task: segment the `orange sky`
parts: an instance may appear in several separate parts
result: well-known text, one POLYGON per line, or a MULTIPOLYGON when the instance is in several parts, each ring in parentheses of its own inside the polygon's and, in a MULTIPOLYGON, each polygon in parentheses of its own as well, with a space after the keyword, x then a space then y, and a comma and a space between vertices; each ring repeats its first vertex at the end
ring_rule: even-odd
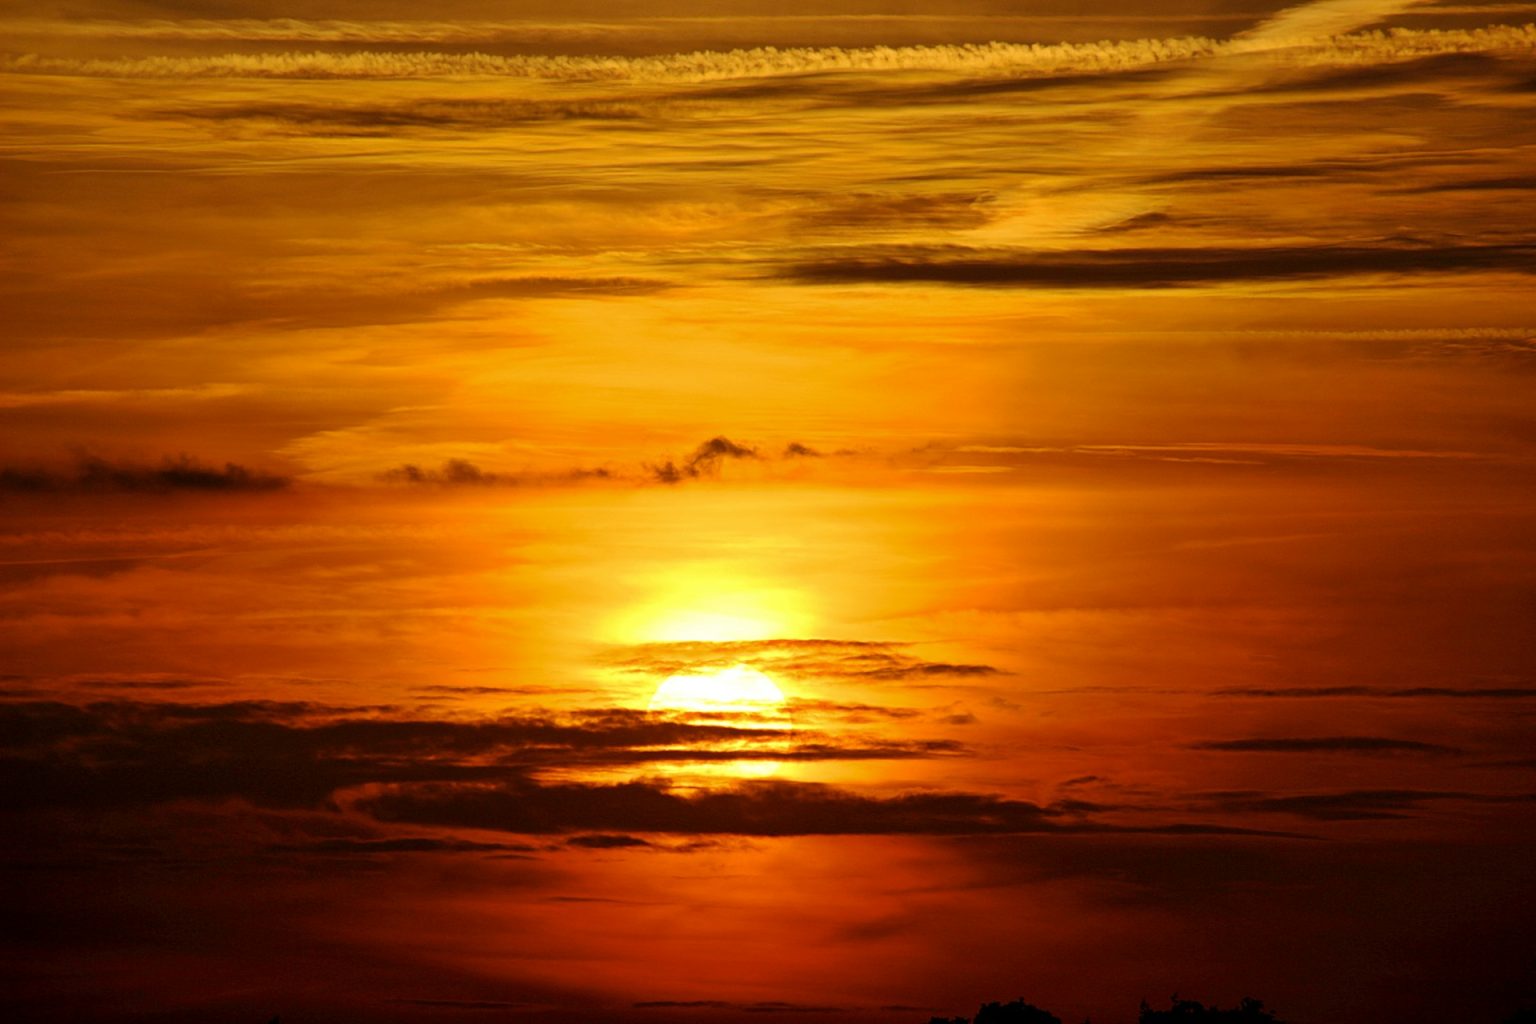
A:
POLYGON ((0 355, 0 897, 15 928, 0 938, 7 1012, 34 1021, 328 1020, 915 1024, 1021 995, 1071 1021, 1131 1022, 1140 999, 1264 997, 1291 1024, 1498 1020, 1531 1004, 1532 711, 1536 709, 1536 413, 1532 5, 1345 0, 1101 5, 988 1, 450 3, 94 0, 0 5, 5 343, 0 355))

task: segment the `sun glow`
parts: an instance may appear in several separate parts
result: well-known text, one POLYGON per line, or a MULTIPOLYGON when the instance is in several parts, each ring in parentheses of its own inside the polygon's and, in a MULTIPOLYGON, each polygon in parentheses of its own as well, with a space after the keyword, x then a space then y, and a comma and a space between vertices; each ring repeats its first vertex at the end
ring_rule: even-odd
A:
POLYGON ((811 626, 804 594, 754 567, 733 563, 674 563, 642 583, 644 594, 609 622, 609 637, 617 643, 732 643, 801 635, 811 626))
MULTIPOLYGON (((727 668, 670 676, 658 686, 648 705, 650 712, 682 717, 693 722, 716 724, 747 730, 781 730, 787 733, 794 728, 784 694, 768 675, 749 666, 738 664, 727 668)), ((741 756, 707 765, 691 765, 687 773, 697 776, 723 776, 729 778, 764 778, 776 775, 783 766, 760 749, 763 738, 749 734, 739 749, 741 756)), ((739 752, 733 745, 731 754, 739 752)))
POLYGON ((775 723, 774 727, 788 727, 788 714, 785 707, 786 696, 765 673, 744 665, 736 665, 728 668, 693 674, 682 674, 669 677, 660 684, 649 702, 648 709, 653 711, 745 719, 755 725, 760 721, 775 723))
POLYGON ((763 616, 716 611, 688 610, 667 614, 652 625, 652 633, 659 642, 685 642, 689 641, 726 642, 763 639, 774 634, 773 624, 763 616))

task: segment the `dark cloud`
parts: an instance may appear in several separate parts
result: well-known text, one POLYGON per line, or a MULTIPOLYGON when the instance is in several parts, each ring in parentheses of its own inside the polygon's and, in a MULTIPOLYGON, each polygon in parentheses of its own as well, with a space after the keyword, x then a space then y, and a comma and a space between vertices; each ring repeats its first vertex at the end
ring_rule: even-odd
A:
POLYGON ((657 482, 671 484, 717 473, 722 463, 728 460, 759 459, 761 455, 756 448, 738 444, 723 436, 717 436, 700 444, 692 453, 680 462, 670 459, 658 464, 647 465, 646 469, 657 482))
POLYGON ((1536 190, 1536 177, 1503 177, 1497 178, 1462 179, 1401 188, 1396 190, 1403 194, 1428 194, 1469 191, 1473 192, 1486 191, 1527 191, 1536 190))
POLYGON ((1490 803, 1528 802, 1534 798, 1530 795, 1510 797, 1451 791, 1403 790, 1359 790, 1339 792, 1292 795, 1272 795, 1248 793, 1209 794, 1210 802, 1226 811, 1244 813, 1277 813, 1323 821, 1400 819, 1411 817, 1423 804, 1441 801, 1456 801, 1490 803))
POLYGON ((959 792, 917 792, 888 797, 867 796, 819 784, 779 782, 742 783, 730 789, 685 793, 648 780, 611 784, 544 783, 523 779, 497 784, 430 783, 379 787, 357 796, 350 806, 382 821, 427 826, 486 829, 525 834, 553 834, 584 831, 775 837, 806 835, 966 835, 1065 832, 1146 833, 1181 835, 1281 835, 1219 826, 1178 823, 1137 829, 1085 821, 1079 808, 1041 805, 989 795, 959 792))
POLYGON ((1238 688, 1213 691, 1213 696, 1286 699, 1323 699, 1327 698, 1515 700, 1536 698, 1536 687, 1418 687, 1396 688, 1359 686, 1322 687, 1238 688))
MULTIPOLYGON (((402 464, 376 474, 376 479, 383 483, 468 488, 492 486, 556 485, 595 481, 642 481, 669 485, 717 475, 725 462, 747 460, 769 461, 774 457, 755 447, 719 435, 702 443, 686 456, 665 459, 654 463, 642 463, 638 471, 598 467, 582 467, 550 472, 509 472, 488 470, 464 458, 448 459, 437 467, 426 467, 415 464, 402 464)), ((824 458, 828 455, 798 442, 790 442, 778 458, 788 460, 824 458)), ((838 450, 830 455, 843 456, 856 454, 847 450, 838 450)))
POLYGON ((66 557, 62 559, 25 559, 14 562, 0 562, 0 586, 21 586, 58 576, 82 576, 91 579, 103 579, 136 570, 160 556, 134 556, 125 553, 124 556, 80 557, 66 557))
MULTIPOLYGON (((412 692, 424 695, 476 696, 481 695, 541 695, 550 693, 550 687, 527 686, 469 685, 432 684, 414 688, 412 692)), ((571 690, 562 690, 564 694, 571 690)))
POLYGON ((539 122, 589 120, 610 121, 638 120, 655 111, 637 102, 594 100, 550 101, 500 99, 463 100, 442 98, 425 101, 359 105, 328 105, 299 103, 219 104, 157 111, 158 116, 176 119, 226 122, 250 122, 310 135, 391 135, 406 131, 439 131, 496 130, 506 126, 539 122))
POLYGON ((1352 67, 1313 69, 1294 75, 1274 78, 1264 83, 1246 82, 1240 92, 1208 92, 1209 96, 1336 92, 1363 90, 1378 92, 1385 87, 1400 86, 1406 91, 1418 93, 1433 88, 1436 81, 1463 78, 1493 78, 1501 83, 1513 80, 1508 64, 1491 55, 1478 53, 1446 53, 1405 60, 1352 67))
POLYGON ((84 708, 55 701, 36 701, 0 706, 0 748, 11 750, 28 747, 42 746, 89 733, 97 726, 90 712, 84 708))
POLYGON ((609 480, 615 475, 606 468, 578 468, 556 473, 515 473, 488 471, 467 460, 455 458, 444 461, 439 468, 425 468, 412 464, 404 464, 376 474, 380 482, 445 487, 466 487, 515 486, 531 484, 573 483, 588 480, 609 480))
POLYGON ((378 855, 402 853, 425 853, 534 852, 539 848, 522 844, 488 843, 429 837, 401 837, 386 839, 333 838, 304 843, 280 844, 269 847, 272 852, 348 855, 378 855))
POLYGON ((469 722, 425 719, 357 717, 361 712, 385 713, 399 710, 390 705, 335 706, 295 701, 243 701, 214 704, 186 704, 122 700, 75 705, 58 702, 17 703, 0 707, 0 740, 19 747, 36 734, 43 742, 56 737, 46 728, 65 722, 72 736, 104 735, 122 738, 204 739, 198 730, 227 727, 256 728, 261 736, 279 730, 296 745, 353 747, 393 752, 426 747, 440 753, 479 753, 509 745, 602 746, 646 745, 780 736, 777 730, 689 724, 627 709, 607 708, 578 712, 567 719, 540 717, 508 717, 469 722))
POLYGON ((778 746, 759 744, 748 749, 727 747, 719 749, 677 747, 644 749, 607 749, 594 752, 563 752, 547 757, 533 756, 526 758, 531 765, 551 761, 592 765, 641 764, 659 762, 687 763, 728 762, 746 759, 787 762, 893 760, 931 759, 972 755, 971 749, 956 741, 930 740, 905 742, 875 742, 864 745, 852 742, 832 743, 800 742, 778 746))
POLYGON ((150 679, 136 680, 127 679, 123 680, 105 680, 83 681, 80 685, 90 688, 112 690, 134 690, 171 691, 214 687, 226 685, 221 681, 173 679, 150 679))
POLYGON ((478 466, 464 459, 450 459, 445 461, 439 469, 424 469, 413 464, 404 464, 378 474, 378 479, 383 482, 419 484, 431 484, 443 486, 484 486, 502 484, 515 484, 520 481, 514 476, 481 470, 478 466))
POLYGON ((1536 247, 1519 244, 1411 246, 1385 242, 1379 245, 1319 245, 1252 248, 1224 247, 1139 248, 1051 251, 1005 249, 983 250, 958 247, 917 247, 861 250, 862 255, 839 255, 792 264, 783 275, 810 284, 863 283, 930 283, 985 287, 1093 288, 1162 288, 1246 281, 1285 280, 1384 274, 1394 275, 1499 271, 1528 274, 1536 271, 1536 247))
POLYGON ((134 492, 139 493, 269 491, 285 488, 290 482, 287 477, 256 470, 234 463, 226 463, 221 467, 209 466, 188 455, 165 458, 159 465, 145 465, 110 461, 95 457, 83 457, 71 471, 57 471, 39 468, 0 467, 0 492, 26 493, 81 492, 134 492))
POLYGON ((739 653, 744 655, 783 652, 880 650, 898 646, 892 642, 819 638, 775 638, 759 640, 724 641, 683 641, 636 645, 626 649, 643 651, 658 650, 685 652, 691 651, 706 652, 713 651, 739 653))
POLYGON ((17 810, 41 807, 143 805, 175 800, 239 798, 270 806, 318 806, 340 790, 377 783, 519 779, 532 771, 560 766, 724 762, 743 760, 816 761, 937 758, 966 755, 964 746, 948 740, 889 741, 765 727, 759 722, 693 722, 622 709, 598 709, 560 717, 506 717, 463 722, 403 716, 393 707, 337 708, 299 702, 236 702, 208 705, 109 701, 80 705, 43 701, 0 703, 0 808, 17 810))
MULTIPOLYGON (((965 744, 951 740, 920 740, 922 741, 874 743, 868 746, 819 744, 813 743, 800 744, 782 755, 785 760, 886 760, 931 759, 949 756, 970 756, 972 752, 965 744)), ((781 755, 769 755, 774 759, 781 755)))
POLYGON ((787 702, 790 712, 796 714, 833 715, 852 721, 867 721, 873 719, 891 719, 900 720, 920 717, 925 713, 917 709, 852 702, 841 702, 803 698, 792 698, 787 702))
POLYGON ((1084 775, 1065 780, 1060 785, 1064 788, 1102 782, 1106 781, 1103 777, 1096 775, 1084 775))
MULTIPOLYGON (((886 682, 954 678, 980 678, 1005 674, 1002 670, 991 665, 928 661, 916 657, 906 651, 909 645, 885 642, 814 639, 777 639, 757 641, 708 642, 698 641, 637 645, 618 652, 614 661, 625 670, 649 675, 666 676, 743 664, 782 676, 802 678, 837 678, 886 682)), ((874 714, 873 708, 861 706, 855 709, 874 714)))
POLYGON ((412 998, 399 998, 390 1000, 391 1004, 436 1009, 463 1010, 480 1010, 501 1011, 528 1008, 530 1004, 524 1002, 492 1000, 425 999, 412 998))
POLYGON ((912 675, 931 676, 987 676, 999 674, 999 670, 992 666, 976 664, 934 662, 921 662, 914 665, 882 671, 894 671, 898 673, 897 678, 904 678, 912 675))
POLYGON ((783 1001, 764 1001, 748 1003, 738 1003, 716 1000, 650 1000, 632 1003, 634 1009, 707 1010, 730 1010, 749 1013, 842 1013, 847 1011, 840 1007, 792 1003, 783 1001))
POLYGON ((1461 752, 1455 748, 1431 743, 1370 736, 1334 736, 1330 737, 1269 738, 1258 737, 1196 743, 1190 749, 1236 752, 1291 753, 1348 753, 1371 754, 1411 753, 1430 754, 1453 754, 1461 752))
POLYGON ((1246 181, 1289 178, 1338 180, 1362 169, 1338 163, 1319 162, 1304 164, 1253 165, 1246 166, 1193 168, 1147 176, 1138 180, 1148 184, 1177 184, 1219 181, 1246 181))
POLYGON ((653 844, 636 836, 610 834, 590 834, 571 837, 565 841, 565 845, 573 847, 596 849, 650 848, 653 844))

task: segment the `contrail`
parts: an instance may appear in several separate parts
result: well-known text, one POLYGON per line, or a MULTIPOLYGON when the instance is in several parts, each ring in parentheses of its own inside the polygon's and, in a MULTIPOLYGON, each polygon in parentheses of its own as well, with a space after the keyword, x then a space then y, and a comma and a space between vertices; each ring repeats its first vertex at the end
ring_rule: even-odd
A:
POLYGON ((1234 37, 1231 52, 1254 52, 1294 43, 1347 33, 1415 7, 1427 4, 1432 0, 1318 0, 1282 10, 1258 25, 1234 37))
MULTIPOLYGON (((1165 99, 1202 92, 1212 94, 1199 104, 1156 105, 1127 131, 1124 143, 1107 154, 1117 166, 1139 166, 1185 144, 1217 115, 1240 103, 1244 87, 1262 82, 1270 76, 1272 63, 1259 58, 1265 53, 1337 36, 1359 29, 1432 0, 1316 0, 1279 11, 1256 26, 1234 36, 1228 44, 1183 73, 1169 78, 1152 98, 1165 99)), ((1080 234, 1157 211, 1157 205, 1140 192, 1100 192, 1075 212, 1064 208, 1062 202, 1037 196, 1003 201, 1004 214, 971 234, 987 242, 1016 243, 1080 234), (1005 212, 1012 205, 1017 212, 1005 212)))

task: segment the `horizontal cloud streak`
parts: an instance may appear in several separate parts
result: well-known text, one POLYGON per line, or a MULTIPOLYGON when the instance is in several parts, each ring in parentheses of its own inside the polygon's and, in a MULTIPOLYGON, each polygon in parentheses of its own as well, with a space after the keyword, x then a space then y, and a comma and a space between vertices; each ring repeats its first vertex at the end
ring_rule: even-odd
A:
POLYGON ((1320 821, 1381 820, 1409 818, 1424 804, 1433 802, 1518 803, 1533 800, 1529 795, 1507 797, 1454 791, 1410 790, 1358 790, 1354 791, 1277 796, 1243 793, 1214 795, 1213 802, 1226 810, 1247 813, 1278 813, 1320 821))
POLYGON ((1232 752, 1280 753, 1294 754, 1326 753, 1391 754, 1396 753, 1451 754, 1460 752, 1454 748, 1438 744, 1371 736, 1335 736, 1329 737, 1281 738, 1249 738, 1191 744, 1191 749, 1232 752))
POLYGON ((538 848, 521 844, 489 843, 431 837, 400 837, 381 839, 333 838, 302 843, 282 844, 269 847, 272 853, 304 853, 334 855, 386 855, 404 853, 472 853, 497 852, 530 852, 538 848))
MULTIPOLYGON (((163 109, 161 116, 211 121, 266 121, 305 130, 338 128, 367 133, 413 129, 459 129, 573 120, 624 121, 646 116, 646 106, 638 102, 591 100, 546 101, 482 99, 438 99, 388 105, 332 105, 305 103, 222 104, 163 109)), ((665 283, 645 280, 529 278, 496 283, 508 295, 582 294, 592 292, 623 294, 649 294, 666 287, 665 283)))
POLYGON ((1078 832, 1208 834, 1264 834, 1249 830, 1185 824, 1136 828, 1086 822, 1062 808, 972 793, 912 793, 889 797, 866 796, 828 786, 805 783, 748 783, 733 789, 687 794, 644 781, 612 785, 538 784, 524 781, 500 785, 438 785, 397 786, 359 796, 350 806, 383 821, 533 834, 594 830, 676 834, 770 836, 819 835, 961 835, 1078 832))
POLYGON ((723 762, 744 760, 825 761, 907 760, 961 756, 967 750, 956 742, 830 736, 804 729, 795 733, 750 722, 690 722, 621 709, 599 709, 556 717, 526 716, 463 721, 404 716, 395 708, 336 708, 302 702, 241 701, 218 704, 176 704, 124 700, 77 705, 53 701, 0 702, 0 807, 146 805, 170 800, 236 797, 278 806, 315 805, 342 789, 379 783, 517 778, 536 770, 564 766, 723 762))
POLYGON ((1355 686, 1321 687, 1237 688, 1214 691, 1212 696, 1278 699, 1313 699, 1346 698, 1390 699, 1509 700, 1536 699, 1536 687, 1414 687, 1398 688, 1355 686))
MULTIPOLYGON (((935 71, 976 75, 1018 76, 1099 73, 1137 69, 1245 51, 1241 44, 1196 37, 1117 42, 1042 44, 1003 43, 900 47, 784 49, 768 48, 632 57, 570 56, 499 56, 483 54, 364 52, 332 53, 229 54, 210 56, 85 59, 26 54, 0 58, 0 70, 16 73, 159 78, 238 77, 269 78, 363 78, 489 76, 570 80, 624 80, 662 82, 699 82, 723 79, 848 72, 935 71)), ((1337 37, 1286 49, 1288 66, 1376 63, 1449 53, 1526 51, 1536 39, 1536 27, 1499 26, 1485 29, 1433 31, 1398 30, 1337 37)))
POLYGON ((1133 248, 1045 251, 1011 249, 989 250, 946 248, 841 253, 791 264, 783 276, 806 283, 925 283, 980 287, 1097 288, 1154 288, 1383 275, 1446 274, 1480 272, 1536 273, 1536 247, 1521 244, 1491 245, 1404 246, 1384 243, 1322 246, 1133 248))
POLYGON ((0 467, 0 492, 28 493, 77 492, 231 492, 272 491, 286 487, 290 482, 288 477, 264 472, 233 463, 212 467, 186 455, 164 459, 158 466, 112 461, 94 457, 82 458, 72 472, 14 466, 0 467))
POLYGON ((769 640, 713 642, 689 641, 640 645, 614 652, 613 663, 625 671, 657 676, 667 676, 707 669, 727 667, 740 663, 754 666, 774 674, 798 678, 832 678, 889 682, 943 678, 976 678, 1003 675, 1002 670, 992 665, 923 660, 903 650, 907 645, 895 643, 786 638, 769 640))
POLYGON ((384 483, 433 486, 446 488, 566 484, 615 478, 616 473, 606 468, 581 468, 549 473, 510 473, 484 470, 474 463, 464 459, 448 459, 438 468, 424 468, 415 464, 404 464, 378 474, 377 479, 384 483))

